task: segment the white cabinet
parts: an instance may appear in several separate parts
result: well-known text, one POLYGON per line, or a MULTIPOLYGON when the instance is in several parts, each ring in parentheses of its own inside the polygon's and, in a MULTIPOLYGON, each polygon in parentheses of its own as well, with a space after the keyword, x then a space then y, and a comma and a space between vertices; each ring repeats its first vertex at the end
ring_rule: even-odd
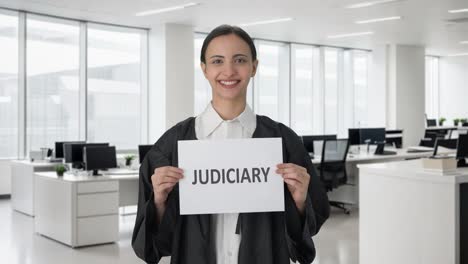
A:
POLYGON ((104 177, 66 175, 63 177, 58 177, 53 173, 37 173, 35 186, 36 194, 36 200, 35 207, 36 211, 35 224, 35 231, 40 234, 68 245, 74 247, 91 245, 114 242, 118 240, 119 225, 119 217, 118 213, 119 201, 119 181, 117 180, 104 177))

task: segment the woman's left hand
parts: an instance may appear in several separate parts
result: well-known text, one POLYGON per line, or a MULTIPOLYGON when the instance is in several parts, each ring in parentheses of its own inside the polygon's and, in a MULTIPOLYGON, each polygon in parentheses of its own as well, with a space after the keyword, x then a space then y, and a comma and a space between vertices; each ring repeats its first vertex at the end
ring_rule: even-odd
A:
POLYGON ((284 163, 279 165, 278 163, 276 173, 281 175, 289 190, 294 200, 299 211, 303 214, 305 207, 305 203, 307 195, 310 178, 310 176, 305 168, 291 163, 284 163))

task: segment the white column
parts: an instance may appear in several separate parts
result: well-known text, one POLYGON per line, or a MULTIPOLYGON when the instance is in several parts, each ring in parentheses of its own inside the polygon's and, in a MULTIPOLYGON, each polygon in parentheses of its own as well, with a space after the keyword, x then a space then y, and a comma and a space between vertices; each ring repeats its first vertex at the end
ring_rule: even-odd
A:
POLYGON ((408 146, 417 145, 424 134, 425 122, 425 48, 420 46, 396 45, 391 45, 388 53, 389 61, 387 100, 387 127, 399 128, 404 130, 403 137, 403 142, 404 146, 408 146))
POLYGON ((193 28, 189 26, 172 24, 167 24, 154 27, 150 30, 149 37, 149 126, 149 142, 152 143, 156 141, 162 133, 174 125, 190 116, 194 116, 194 73, 193 69, 194 57, 194 37, 193 28))

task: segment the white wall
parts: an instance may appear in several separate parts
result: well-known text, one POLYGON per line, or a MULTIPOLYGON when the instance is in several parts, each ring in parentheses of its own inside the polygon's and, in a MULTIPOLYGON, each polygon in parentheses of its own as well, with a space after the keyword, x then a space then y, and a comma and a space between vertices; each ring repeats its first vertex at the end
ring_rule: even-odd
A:
POLYGON ((440 59, 440 77, 439 102, 440 116, 447 118, 446 125, 453 125, 453 118, 468 118, 468 57, 444 57, 440 59))
POLYGON ((387 78, 387 45, 374 46, 372 52, 372 61, 371 61, 368 73, 369 74, 368 99, 368 127, 386 127, 386 100, 387 78))
POLYGON ((11 176, 10 161, 8 160, 0 160, 0 195, 4 195, 12 193, 11 192, 11 176))

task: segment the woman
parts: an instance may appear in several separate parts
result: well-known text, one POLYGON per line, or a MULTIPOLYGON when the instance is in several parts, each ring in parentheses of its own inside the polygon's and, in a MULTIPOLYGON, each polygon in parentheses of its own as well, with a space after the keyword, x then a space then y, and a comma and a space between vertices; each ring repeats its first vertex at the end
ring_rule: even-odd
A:
POLYGON ((251 78, 255 75, 258 63, 254 43, 248 34, 240 28, 226 25, 215 28, 206 38, 201 49, 201 67, 212 88, 212 100, 203 113, 196 117, 189 118, 179 123, 167 131, 155 144, 146 156, 140 168, 140 186, 137 216, 132 241, 132 245, 137 255, 148 263, 156 263, 164 256, 171 256, 171 263, 213 264, 218 263, 270 263, 289 264, 290 259, 304 263, 311 263, 315 257, 315 248, 311 237, 317 233, 329 214, 328 199, 312 165, 309 157, 297 135, 289 128, 266 117, 255 115, 246 103, 247 86, 251 78), (276 212, 206 215, 180 215, 179 206, 178 181, 183 178, 183 171, 178 168, 177 141, 184 140, 234 138, 250 138, 281 137, 283 142, 283 164, 278 164, 276 172, 283 177, 285 184, 285 212, 276 212))

